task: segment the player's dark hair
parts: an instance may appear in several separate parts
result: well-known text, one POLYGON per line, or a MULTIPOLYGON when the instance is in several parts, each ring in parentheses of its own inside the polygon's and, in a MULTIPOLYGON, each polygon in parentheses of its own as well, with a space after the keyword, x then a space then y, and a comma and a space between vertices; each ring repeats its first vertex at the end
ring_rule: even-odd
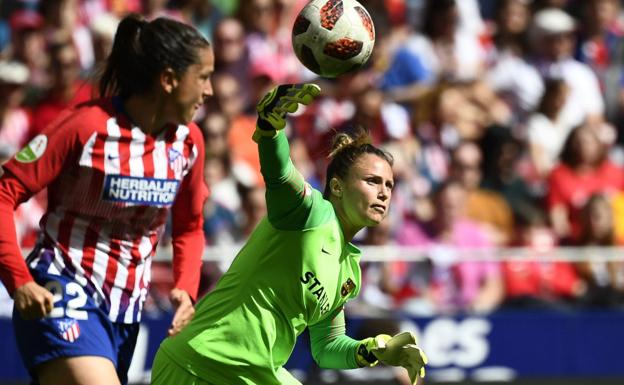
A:
POLYGON ((183 74, 189 66, 199 62, 198 49, 211 47, 209 42, 192 26, 167 18, 158 18, 150 22, 146 21, 142 16, 135 14, 130 14, 120 21, 114 40, 112 50, 109 56, 99 83, 99 96, 119 95, 124 98, 132 95, 144 93, 149 90, 160 73, 166 68, 170 68, 177 74, 183 74))
POLYGON ((430 37, 434 37, 437 31, 438 25, 436 25, 440 23, 440 16, 457 6, 456 0, 428 0, 425 5, 425 9, 423 13, 423 19, 424 23, 423 28, 423 32, 426 36, 430 37))
POLYGON ((390 153, 371 144, 371 139, 367 131, 362 128, 357 128, 353 133, 341 132, 336 134, 329 154, 330 162, 326 171, 326 180, 323 195, 325 199, 329 199, 330 195, 330 182, 333 177, 346 178, 352 166, 361 155, 368 154, 372 154, 386 160, 392 167, 394 160, 390 153))

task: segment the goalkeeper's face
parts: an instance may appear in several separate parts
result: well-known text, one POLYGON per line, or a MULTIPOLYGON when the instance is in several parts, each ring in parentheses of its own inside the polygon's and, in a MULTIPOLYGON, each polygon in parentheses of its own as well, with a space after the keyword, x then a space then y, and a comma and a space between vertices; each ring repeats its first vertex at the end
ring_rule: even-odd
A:
POLYGON ((381 222, 388 213, 391 195, 394 184, 393 174, 391 166, 386 160, 376 155, 367 153, 359 157, 353 164, 347 175, 346 180, 338 181, 340 198, 341 210, 347 221, 354 229, 375 226, 381 222))

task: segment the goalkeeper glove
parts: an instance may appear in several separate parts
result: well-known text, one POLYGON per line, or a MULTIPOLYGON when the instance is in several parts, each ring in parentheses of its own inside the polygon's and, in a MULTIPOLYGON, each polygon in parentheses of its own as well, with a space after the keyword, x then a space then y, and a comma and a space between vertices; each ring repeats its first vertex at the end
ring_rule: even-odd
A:
POLYGON ((311 103, 314 98, 320 94, 320 87, 311 83, 305 83, 301 84, 286 84, 277 86, 267 93, 257 105, 256 108, 258 115, 256 129, 253 135, 253 140, 257 143, 262 136, 274 137, 277 132, 285 127, 285 117, 287 113, 291 113, 296 111, 299 104, 307 105, 311 103))
POLYGON ((418 377, 425 377, 425 369, 424 367, 427 362, 427 358, 425 354, 416 344, 416 337, 410 332, 403 332, 393 337, 383 334, 377 336, 373 338, 368 338, 362 341, 357 351, 356 360, 360 366, 374 366, 379 361, 392 366, 400 366, 407 369, 410 380, 415 385, 418 377))

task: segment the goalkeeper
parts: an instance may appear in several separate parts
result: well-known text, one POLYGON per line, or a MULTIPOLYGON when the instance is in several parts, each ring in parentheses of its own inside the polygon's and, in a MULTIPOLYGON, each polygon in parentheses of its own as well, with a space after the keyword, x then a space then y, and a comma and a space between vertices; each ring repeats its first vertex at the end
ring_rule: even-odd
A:
POLYGON ((268 215, 259 224, 215 288, 197 304, 194 319, 177 336, 168 338, 161 344, 152 367, 152 385, 176 385, 301 384, 283 368, 293 349, 297 337, 309 326, 313 357, 320 367, 342 369, 372 366, 380 361, 389 365, 405 367, 413 384, 423 375, 426 359, 411 333, 401 333, 394 337, 381 335, 358 341, 345 335, 344 303, 358 295, 360 288, 360 251, 350 241, 360 229, 380 224, 388 212, 393 185, 392 158, 390 154, 370 144, 366 133, 351 135, 339 133, 334 140, 323 194, 311 188, 294 167, 289 156, 289 145, 283 131, 286 113, 295 111, 299 104, 309 104, 321 91, 315 84, 280 85, 268 93, 258 105, 258 119, 254 139, 258 143, 262 174, 265 180, 268 215))

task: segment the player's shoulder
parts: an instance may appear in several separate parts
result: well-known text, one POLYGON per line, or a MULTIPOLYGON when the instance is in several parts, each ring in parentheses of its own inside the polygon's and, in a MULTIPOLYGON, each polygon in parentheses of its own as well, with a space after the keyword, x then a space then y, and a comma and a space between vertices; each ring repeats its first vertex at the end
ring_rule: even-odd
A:
POLYGON ((106 121, 115 113, 110 99, 95 99, 80 103, 65 110, 50 124, 49 129, 56 131, 60 129, 69 130, 77 130, 81 131, 88 130, 93 130, 94 123, 106 121))
POLYGON ((185 125, 189 128, 189 137, 194 141, 199 141, 203 142, 203 134, 201 128, 195 122, 191 122, 185 125))
POLYGON ((65 137, 68 141, 72 138, 79 137, 81 141, 86 140, 93 132, 98 130, 98 127, 106 127, 106 122, 113 112, 112 105, 109 99, 96 99, 86 102, 80 103, 64 110, 40 133, 49 137, 55 136, 65 137))
POLYGON ((73 107, 73 113, 83 118, 98 119, 102 119, 106 120, 111 117, 115 115, 115 109, 111 98, 97 98, 99 99, 94 99, 81 103, 80 103, 73 107))
POLYGON ((182 126, 189 131, 185 136, 185 140, 186 145, 191 146, 197 149, 201 152, 204 148, 204 137, 203 132, 199 126, 195 122, 191 122, 181 126, 178 126, 178 131, 182 126))

